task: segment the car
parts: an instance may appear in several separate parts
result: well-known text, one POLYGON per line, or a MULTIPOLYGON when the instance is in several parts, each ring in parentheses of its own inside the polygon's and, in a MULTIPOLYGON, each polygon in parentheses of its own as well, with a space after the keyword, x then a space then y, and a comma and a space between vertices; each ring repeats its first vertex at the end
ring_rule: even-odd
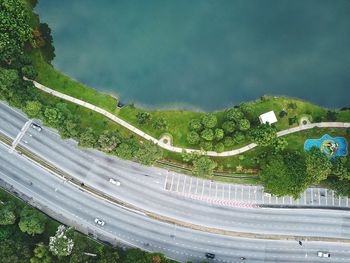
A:
POLYGON ((42 129, 42 127, 38 124, 34 122, 32 122, 31 125, 32 128, 40 132, 42 129))
POLYGON ((105 224, 105 222, 103 220, 96 218, 94 220, 95 223, 101 226, 104 226, 105 224))
POLYGON ((206 258, 210 259, 214 259, 215 258, 215 254, 211 253, 207 253, 205 254, 206 258))
POLYGON ((111 179, 110 177, 109 182, 117 186, 120 186, 121 185, 120 181, 116 180, 112 178, 111 179))
POLYGON ((330 258, 330 253, 328 252, 318 251, 317 254, 318 257, 326 258, 330 258))

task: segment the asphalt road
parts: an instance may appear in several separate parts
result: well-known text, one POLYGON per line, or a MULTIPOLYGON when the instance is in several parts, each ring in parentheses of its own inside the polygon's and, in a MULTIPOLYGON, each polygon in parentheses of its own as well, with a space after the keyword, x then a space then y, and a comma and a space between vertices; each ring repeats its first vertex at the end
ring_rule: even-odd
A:
MULTIPOLYGON (((1 145, 0 177, 12 185, 19 191, 33 197, 40 206, 48 207, 60 212, 59 216, 73 219, 72 224, 85 229, 90 228, 95 232, 117 238, 137 246, 156 251, 163 251, 166 255, 181 261, 188 260, 199 261, 207 251, 217 254, 218 261, 239 262, 238 257, 244 256, 252 262, 316 262, 316 250, 326 250, 332 253, 331 262, 345 262, 350 260, 349 245, 345 244, 306 241, 301 248, 296 241, 268 241, 215 235, 154 221, 141 215, 129 212, 84 193, 34 165, 15 153, 11 154, 1 145), (106 227, 102 229, 93 225, 93 219, 97 216, 106 221, 106 227)), ((148 210, 196 224, 219 228, 246 232, 337 237, 349 238, 349 228, 348 223, 349 211, 265 209, 260 208, 242 209, 210 205, 204 202, 181 197, 165 190, 165 180, 169 175, 166 170, 141 166, 131 162, 121 161, 92 150, 84 151, 76 147, 73 141, 61 141, 56 134, 45 128, 41 133, 29 128, 20 143, 89 185, 125 201, 148 210), (107 182, 110 177, 120 181, 122 185, 118 187, 107 182)), ((10 137, 15 138, 27 119, 0 103, 0 129, 10 137)))
POLYGON ((239 257, 247 257, 246 262, 324 262, 324 260, 317 258, 316 254, 319 250, 331 252, 332 257, 328 262, 348 262, 350 258, 350 244, 304 241, 303 246, 299 246, 298 241, 279 241, 239 238, 207 233, 160 222, 139 214, 131 212, 79 190, 66 181, 62 180, 40 168, 18 154, 10 154, 7 147, 0 144, 0 175, 1 179, 12 185, 16 190, 29 196, 33 199, 34 204, 47 213, 78 228, 88 229, 89 232, 109 241, 117 239, 123 242, 152 251, 160 251, 170 257, 183 262, 190 260, 197 262, 205 259, 203 255, 207 252, 216 253, 215 262, 240 262, 239 257), (95 225, 93 221, 97 217, 107 222, 103 228, 95 225))
MULTIPOLYGON (((316 236, 342 238, 350 238, 350 213, 346 211, 334 211, 309 209, 293 210, 295 209, 240 208, 242 201, 237 207, 217 205, 213 203, 186 197, 177 193, 183 189, 178 185, 178 192, 166 191, 166 180, 170 181, 171 176, 183 177, 184 175, 174 174, 166 170, 152 167, 145 167, 130 161, 122 161, 94 150, 83 150, 77 147, 75 142, 71 140, 62 141, 56 133, 46 128, 39 132, 30 128, 23 137, 20 143, 74 177, 88 185, 100 191, 133 205, 161 215, 198 225, 227 230, 263 234, 279 234, 299 236, 316 236), (107 181, 111 178, 121 181, 121 186, 117 187, 107 181)), ((0 121, 5 125, 1 125, 0 129, 10 137, 15 138, 28 119, 0 103, 0 121)), ((211 185, 211 181, 203 181, 207 185, 211 185)), ((242 186, 232 185, 233 188, 242 186)))

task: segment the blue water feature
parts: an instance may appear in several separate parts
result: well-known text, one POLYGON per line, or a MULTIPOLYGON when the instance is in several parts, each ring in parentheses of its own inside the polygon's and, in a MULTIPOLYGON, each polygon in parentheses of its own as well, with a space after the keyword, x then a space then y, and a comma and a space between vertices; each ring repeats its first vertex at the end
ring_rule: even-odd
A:
POLYGON ((347 151, 348 145, 347 141, 345 138, 341 137, 336 137, 334 138, 326 134, 321 138, 319 139, 307 139, 304 144, 304 150, 309 150, 313 147, 317 147, 318 148, 325 154, 330 158, 332 158, 342 156, 347 156, 348 150, 347 151))

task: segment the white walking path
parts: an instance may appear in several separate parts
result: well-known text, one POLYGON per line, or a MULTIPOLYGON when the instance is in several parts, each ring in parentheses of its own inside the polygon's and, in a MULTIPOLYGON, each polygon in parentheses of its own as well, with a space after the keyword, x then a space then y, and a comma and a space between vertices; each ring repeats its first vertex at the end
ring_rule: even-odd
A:
MULTIPOLYGON (((187 153, 194 152, 203 153, 199 150, 193 149, 186 149, 166 144, 159 140, 149 135, 130 124, 121 119, 117 117, 111 113, 101 108, 94 105, 62 93, 49 88, 35 81, 32 81, 35 87, 47 93, 90 109, 103 115, 122 126, 126 128, 145 139, 159 145, 161 147, 172 152, 180 153, 184 151, 189 152, 187 153)), ((311 129, 315 127, 324 128, 350 128, 350 122, 322 122, 320 123, 313 123, 299 126, 285 130, 277 132, 277 136, 282 136, 304 130, 311 129)), ((254 142, 250 144, 238 149, 218 153, 218 152, 211 151, 205 152, 209 156, 221 157, 237 155, 247 151, 257 146, 254 142)), ((30 80, 28 79, 24 77, 25 80, 30 80)))

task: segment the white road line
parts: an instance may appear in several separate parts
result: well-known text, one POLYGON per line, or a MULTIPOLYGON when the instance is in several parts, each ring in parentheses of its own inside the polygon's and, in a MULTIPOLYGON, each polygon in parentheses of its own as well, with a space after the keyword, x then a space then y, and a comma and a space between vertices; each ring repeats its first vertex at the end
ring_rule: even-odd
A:
POLYGON ((197 194, 198 185, 199 181, 198 182, 199 179, 197 177, 196 187, 195 194, 197 194))
POLYGON ((209 197, 211 197, 211 183, 213 182, 209 181, 209 197))
POLYGON ((235 185, 235 194, 234 197, 235 195, 235 200, 237 200, 237 185, 235 185))
POLYGON ((349 204, 349 200, 347 195, 346 197, 346 206, 347 208, 349 204))
POLYGON ((170 190, 173 191, 172 188, 173 188, 174 174, 172 174, 172 177, 170 190))
POLYGON ((341 196, 339 195, 338 197, 339 199, 338 205, 340 208, 341 204, 341 196))
POLYGON ((223 184, 222 194, 222 198, 225 199, 225 193, 224 195, 225 191, 225 184, 223 184))
POLYGON ((314 201, 313 190, 311 187, 310 192, 311 204, 312 206, 314 202, 312 201, 314 201))
POLYGON ((189 194, 191 194, 192 182, 193 177, 190 177, 190 181, 189 194))
POLYGON ((328 205, 328 192, 326 188, 325 190, 325 194, 326 200, 325 198, 326 204, 327 207, 328 205))
POLYGON ((186 185, 186 180, 187 176, 184 176, 184 180, 183 185, 182 193, 184 193, 186 185))
POLYGON ((216 187, 215 194, 215 198, 217 198, 218 184, 219 183, 215 183, 216 187))
POLYGON ((332 195, 331 193, 332 197, 332 206, 334 206, 334 191, 332 189, 332 195))
POLYGON ((306 191, 304 191, 304 205, 306 205, 306 191))
POLYGON ((203 182, 202 186, 201 199, 203 197, 204 191, 204 185, 205 181, 203 180, 201 181, 203 182))
POLYGON ((321 198, 320 194, 320 190, 318 187, 318 204, 320 207, 321 203, 321 198))
POLYGON ((241 192, 242 190, 241 195, 241 200, 243 200, 243 184, 241 187, 241 192))
POLYGON ((229 184, 229 200, 231 200, 231 184, 229 184))
POLYGON ((181 176, 177 175, 178 180, 177 181, 177 185, 176 190, 177 188, 176 192, 178 192, 179 188, 180 177, 181 176))
POLYGON ((168 177, 168 174, 167 174, 165 179, 164 188, 166 190, 167 181, 168 177))

